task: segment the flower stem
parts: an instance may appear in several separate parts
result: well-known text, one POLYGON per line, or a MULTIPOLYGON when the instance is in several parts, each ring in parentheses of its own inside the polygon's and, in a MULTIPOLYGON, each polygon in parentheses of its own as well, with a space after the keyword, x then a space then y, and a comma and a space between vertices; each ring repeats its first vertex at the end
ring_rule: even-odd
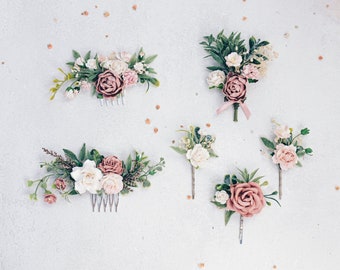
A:
POLYGON ((282 170, 280 166, 279 167, 279 197, 280 201, 282 197, 282 170))
POLYGON ((240 215, 240 219, 239 232, 239 239, 241 245, 243 242, 243 217, 244 216, 240 215))
POLYGON ((192 182, 192 199, 195 199, 195 170, 194 166, 191 165, 192 182))
POLYGON ((238 113, 239 103, 235 103, 233 104, 234 110, 234 114, 233 121, 236 122, 238 121, 238 113))

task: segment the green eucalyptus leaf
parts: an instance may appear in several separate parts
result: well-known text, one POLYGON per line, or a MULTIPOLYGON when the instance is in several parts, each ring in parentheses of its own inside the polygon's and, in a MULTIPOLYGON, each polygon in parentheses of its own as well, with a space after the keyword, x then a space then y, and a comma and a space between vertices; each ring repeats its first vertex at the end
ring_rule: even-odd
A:
POLYGON ((66 156, 79 165, 81 163, 78 159, 76 155, 71 151, 67 149, 63 149, 64 152, 66 156))
POLYGON ((86 152, 86 144, 84 143, 80 151, 79 156, 79 160, 83 162, 85 160, 86 152))
POLYGON ((275 144, 271 141, 263 137, 261 137, 261 140, 266 147, 270 149, 275 150, 275 144))
POLYGON ((173 150, 180 154, 186 154, 187 152, 187 150, 179 147, 174 146, 170 146, 173 150))
POLYGON ((234 211, 230 211, 226 210, 225 213, 225 225, 227 225, 231 217, 235 212, 234 211))
POLYGON ((143 187, 150 187, 151 185, 151 184, 148 180, 144 180, 146 181, 143 181, 143 187))

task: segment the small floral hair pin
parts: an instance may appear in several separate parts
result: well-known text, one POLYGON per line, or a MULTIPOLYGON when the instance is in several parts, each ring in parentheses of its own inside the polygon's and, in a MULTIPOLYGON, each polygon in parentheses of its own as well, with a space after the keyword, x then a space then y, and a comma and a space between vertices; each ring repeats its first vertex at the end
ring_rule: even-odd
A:
POLYGON ((272 158, 273 163, 278 165, 279 175, 279 199, 283 198, 282 197, 282 170, 286 171, 297 166, 301 167, 302 165, 300 159, 306 155, 312 155, 313 151, 311 148, 305 148, 301 145, 302 143, 302 136, 308 135, 311 131, 307 128, 301 129, 297 135, 293 135, 293 129, 288 127, 287 125, 281 125, 273 121, 276 126, 274 133, 276 136, 273 141, 268 139, 264 137, 261 137, 261 140, 268 149, 272 158))
POLYGON ((229 108, 232 104, 234 108, 234 114, 233 121, 238 122, 238 109, 240 106, 248 120, 250 116, 250 111, 245 103, 247 91, 248 83, 256 83, 266 72, 267 61, 271 60, 275 57, 277 57, 277 53, 273 52, 272 48, 268 41, 262 41, 253 37, 248 40, 249 48, 244 44, 245 40, 241 39, 241 34, 232 32, 227 38, 222 31, 215 37, 212 35, 204 37, 204 41, 200 43, 209 54, 207 57, 211 57, 215 60, 216 64, 212 66, 206 67, 211 71, 207 79, 209 89, 217 88, 221 90, 224 95, 224 104, 217 109, 218 114, 229 108))
POLYGON ((243 217, 251 217, 255 214, 259 214, 266 204, 270 206, 271 204, 270 200, 277 202, 280 205, 278 201, 273 196, 277 194, 277 191, 267 195, 263 195, 262 186, 268 185, 267 181, 260 183, 260 179, 264 176, 255 177, 258 169, 250 173, 248 173, 247 169, 241 170, 239 169, 240 177, 228 174, 224 176, 224 182, 221 184, 217 184, 215 188, 216 192, 212 203, 220 208, 225 209, 225 225, 227 225, 232 215, 236 212, 240 214, 239 237, 240 245, 243 241, 243 217))
POLYGON ((192 182, 192 199, 196 198, 195 197, 195 170, 200 168, 201 166, 205 164, 207 160, 211 157, 219 157, 215 153, 212 147, 216 139, 213 135, 207 135, 201 132, 201 127, 191 126, 190 125, 189 130, 178 130, 185 133, 186 135, 182 137, 178 146, 171 146, 171 148, 180 154, 185 155, 187 159, 191 164, 192 182))
POLYGON ((74 61, 66 63, 70 68, 70 72, 66 72, 59 68, 57 69, 64 75, 64 79, 55 79, 52 81, 56 84, 49 90, 52 94, 50 98, 52 101, 56 94, 64 84, 69 83, 65 90, 65 96, 71 100, 78 95, 80 91, 93 90, 93 94, 100 100, 100 104, 103 105, 105 100, 106 105, 110 104, 114 105, 114 100, 118 105, 125 104, 126 89, 139 83, 147 83, 147 92, 151 83, 153 86, 159 86, 159 81, 154 77, 155 71, 150 65, 158 55, 146 56, 142 48, 137 53, 132 55, 126 52, 119 52, 121 53, 112 52, 108 57, 99 55, 91 56, 90 50, 83 58, 78 52, 73 50, 74 61))
POLYGON ((36 201, 38 196, 38 189, 42 190, 44 201, 50 204, 56 203, 57 197, 54 193, 59 193, 62 197, 68 200, 70 195, 79 195, 89 192, 91 195, 92 210, 94 213, 96 206, 99 213, 102 207, 105 213, 108 207, 111 213, 114 204, 116 213, 119 201, 119 194, 126 194, 130 192, 140 184, 144 187, 149 187, 151 184, 147 178, 162 170, 165 165, 165 161, 162 157, 158 163, 151 165, 149 158, 142 153, 135 152, 127 158, 125 162, 113 155, 105 156, 101 155, 96 149, 87 150, 85 143, 82 147, 78 156, 69 150, 63 149, 65 157, 47 149, 43 148, 45 153, 54 157, 55 159, 49 162, 45 162, 41 163, 40 167, 45 168, 48 173, 40 179, 27 181, 28 187, 35 186, 34 192, 30 195, 30 199, 36 201))

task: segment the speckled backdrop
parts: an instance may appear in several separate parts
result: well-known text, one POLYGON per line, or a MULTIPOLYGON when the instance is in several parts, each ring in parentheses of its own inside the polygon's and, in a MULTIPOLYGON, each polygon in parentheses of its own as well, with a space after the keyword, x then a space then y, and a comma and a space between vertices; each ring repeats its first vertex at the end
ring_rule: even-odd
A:
POLYGON ((150 0, 54 1, 0 0, 0 33, 1 141, 0 164, 1 189, 0 266, 2 270, 25 269, 49 269, 180 270, 203 269, 264 270, 269 269, 296 270, 339 269, 340 261, 340 199, 339 154, 340 110, 339 106, 340 8, 339 1, 281 0, 206 0, 150 0), (47 205, 41 200, 35 203, 27 199, 30 191, 25 185, 26 180, 40 177, 44 171, 39 169, 39 162, 46 159, 40 148, 45 147, 59 151, 63 148, 78 150, 83 142, 108 154, 113 152, 120 156, 125 156, 134 149, 144 150, 153 159, 163 156, 166 160, 166 170, 152 179, 152 186, 121 198, 119 213, 92 213, 88 196, 73 198, 71 203, 59 199, 56 205, 47 205), (224 174, 239 167, 258 168, 270 183, 268 190, 277 188, 277 171, 269 159, 261 154, 262 146, 258 137, 271 134, 273 119, 297 128, 309 126, 311 133, 304 142, 315 150, 314 156, 303 161, 303 168, 294 169, 284 175, 284 195, 281 208, 275 205, 267 208, 259 215, 245 220, 244 245, 238 244, 238 218, 232 219, 228 227, 224 227, 223 212, 210 203, 214 185, 221 180, 224 174), (114 50, 125 50, 135 52, 142 45, 147 53, 160 55, 153 65, 160 75, 161 87, 151 89, 146 95, 143 86, 129 90, 126 107, 102 107, 89 95, 83 94, 73 101, 68 101, 60 94, 53 102, 49 101, 49 91, 54 77, 59 75, 56 69, 72 59, 71 50, 76 49, 84 54, 87 50, 107 54, 114 50), (215 111, 222 101, 221 93, 207 90, 205 68, 212 60, 202 58, 206 55, 199 43, 204 35, 221 31, 241 31, 245 39, 252 35, 270 41, 280 56, 270 64, 266 78, 251 86, 247 101, 253 116, 248 122, 241 113, 238 123, 233 123, 231 109, 216 117, 215 111), (200 124, 218 137, 215 148, 220 157, 211 161, 209 166, 197 173, 197 197, 194 201, 187 198, 190 193, 190 164, 168 147, 180 137, 175 131, 181 125, 200 124), (151 124, 144 123, 148 117, 151 124))

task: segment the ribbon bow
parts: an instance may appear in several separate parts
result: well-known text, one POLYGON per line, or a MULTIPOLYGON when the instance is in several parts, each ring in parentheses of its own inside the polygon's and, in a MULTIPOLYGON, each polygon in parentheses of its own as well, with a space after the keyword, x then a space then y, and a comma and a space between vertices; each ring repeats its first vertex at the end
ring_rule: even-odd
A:
POLYGON ((239 103, 247 119, 249 119, 251 114, 251 113, 247 105, 240 101, 226 101, 228 102, 224 102, 224 104, 217 109, 217 114, 219 114, 235 103, 239 103))

